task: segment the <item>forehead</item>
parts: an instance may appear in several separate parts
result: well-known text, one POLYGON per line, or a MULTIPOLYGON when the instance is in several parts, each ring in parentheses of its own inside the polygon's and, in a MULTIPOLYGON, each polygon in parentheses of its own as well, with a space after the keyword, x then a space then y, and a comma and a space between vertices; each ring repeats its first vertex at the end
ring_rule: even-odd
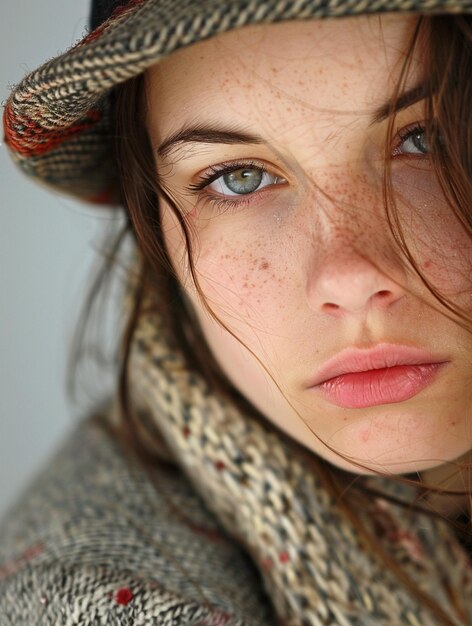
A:
POLYGON ((248 27, 226 33, 181 50, 146 71, 149 123, 155 136, 170 132, 200 116, 208 120, 231 123, 242 122, 249 127, 263 120, 277 124, 289 115, 295 123, 298 114, 305 118, 316 112, 317 124, 332 118, 333 112, 338 112, 340 123, 349 123, 352 116, 366 115, 392 92, 417 20, 415 15, 383 15, 324 20, 299 21, 248 27))

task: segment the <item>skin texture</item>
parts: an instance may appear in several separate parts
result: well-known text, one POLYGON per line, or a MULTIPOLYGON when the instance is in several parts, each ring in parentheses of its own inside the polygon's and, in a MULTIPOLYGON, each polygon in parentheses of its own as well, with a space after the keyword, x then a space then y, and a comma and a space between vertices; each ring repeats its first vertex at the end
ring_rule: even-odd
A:
MULTIPOLYGON (((215 315, 243 342, 244 346, 210 316, 198 296, 188 272, 187 253, 178 222, 168 204, 161 200, 159 209, 168 253, 215 357, 230 380, 277 427, 339 467, 360 473, 421 471, 453 461, 470 450, 471 360, 472 336, 447 317, 403 257, 387 225, 381 187, 387 120, 372 124, 373 111, 391 97, 416 18, 393 15, 246 27, 179 51, 146 72, 147 126, 156 155, 156 172, 186 218, 194 244, 194 262, 203 293, 215 315), (339 408, 309 388, 307 383, 331 357, 347 347, 369 348, 384 342, 422 347, 450 362, 431 385, 410 400, 359 409, 339 408), (216 182, 200 190, 187 188, 222 164, 242 160, 251 167, 263 165, 269 173, 265 186, 250 194, 225 197, 216 182), (177 130, 202 124, 248 131, 263 136, 264 144, 185 143, 163 157, 157 155, 157 147, 177 130)), ((427 157, 396 133, 393 146, 392 181, 407 244, 428 280, 454 302, 470 310, 472 292, 469 278, 472 255, 471 243, 445 203, 427 157)), ((394 129, 402 130, 422 121, 423 107, 420 101, 398 113, 394 129)), ((420 76, 421 64, 416 57, 405 87, 415 86, 420 76)))

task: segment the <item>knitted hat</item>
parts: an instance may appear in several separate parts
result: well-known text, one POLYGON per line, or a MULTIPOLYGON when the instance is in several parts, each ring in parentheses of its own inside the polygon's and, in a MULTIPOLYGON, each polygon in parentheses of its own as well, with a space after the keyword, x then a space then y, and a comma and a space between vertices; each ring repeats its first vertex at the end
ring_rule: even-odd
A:
POLYGON ((472 0, 127 0, 93 0, 90 24, 91 30, 84 38, 63 54, 49 61, 26 77, 11 93, 4 110, 4 125, 5 139, 13 158, 26 173, 53 188, 95 203, 114 204, 117 174, 112 155, 112 135, 109 112, 110 93, 115 86, 138 74, 175 50, 245 25, 390 12, 449 13, 472 13, 472 0))

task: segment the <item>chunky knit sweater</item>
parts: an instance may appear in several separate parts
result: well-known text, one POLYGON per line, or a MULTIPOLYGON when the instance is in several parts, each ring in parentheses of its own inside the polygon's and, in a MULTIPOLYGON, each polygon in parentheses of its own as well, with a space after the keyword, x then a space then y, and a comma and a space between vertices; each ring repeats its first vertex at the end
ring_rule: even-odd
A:
POLYGON ((267 626, 277 624, 269 599, 264 593, 258 573, 248 555, 224 531, 177 467, 171 463, 156 463, 150 477, 139 464, 129 461, 122 448, 94 416, 81 419, 48 464, 10 510, 0 525, 0 626, 267 626))

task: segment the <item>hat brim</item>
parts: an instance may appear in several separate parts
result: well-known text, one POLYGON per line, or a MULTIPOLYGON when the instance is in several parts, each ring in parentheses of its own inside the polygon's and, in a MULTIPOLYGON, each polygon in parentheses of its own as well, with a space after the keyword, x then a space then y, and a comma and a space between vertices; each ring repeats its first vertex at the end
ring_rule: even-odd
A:
POLYGON ((322 19, 391 12, 410 12, 430 14, 472 13, 472 0, 227 0, 132 0, 124 7, 120 7, 106 21, 63 54, 49 61, 27 76, 15 87, 6 103, 3 117, 5 141, 13 158, 24 172, 55 189, 90 202, 112 204, 117 203, 116 188, 117 175, 113 157, 108 95, 113 87, 139 74, 175 50, 242 26, 293 20, 322 19))

